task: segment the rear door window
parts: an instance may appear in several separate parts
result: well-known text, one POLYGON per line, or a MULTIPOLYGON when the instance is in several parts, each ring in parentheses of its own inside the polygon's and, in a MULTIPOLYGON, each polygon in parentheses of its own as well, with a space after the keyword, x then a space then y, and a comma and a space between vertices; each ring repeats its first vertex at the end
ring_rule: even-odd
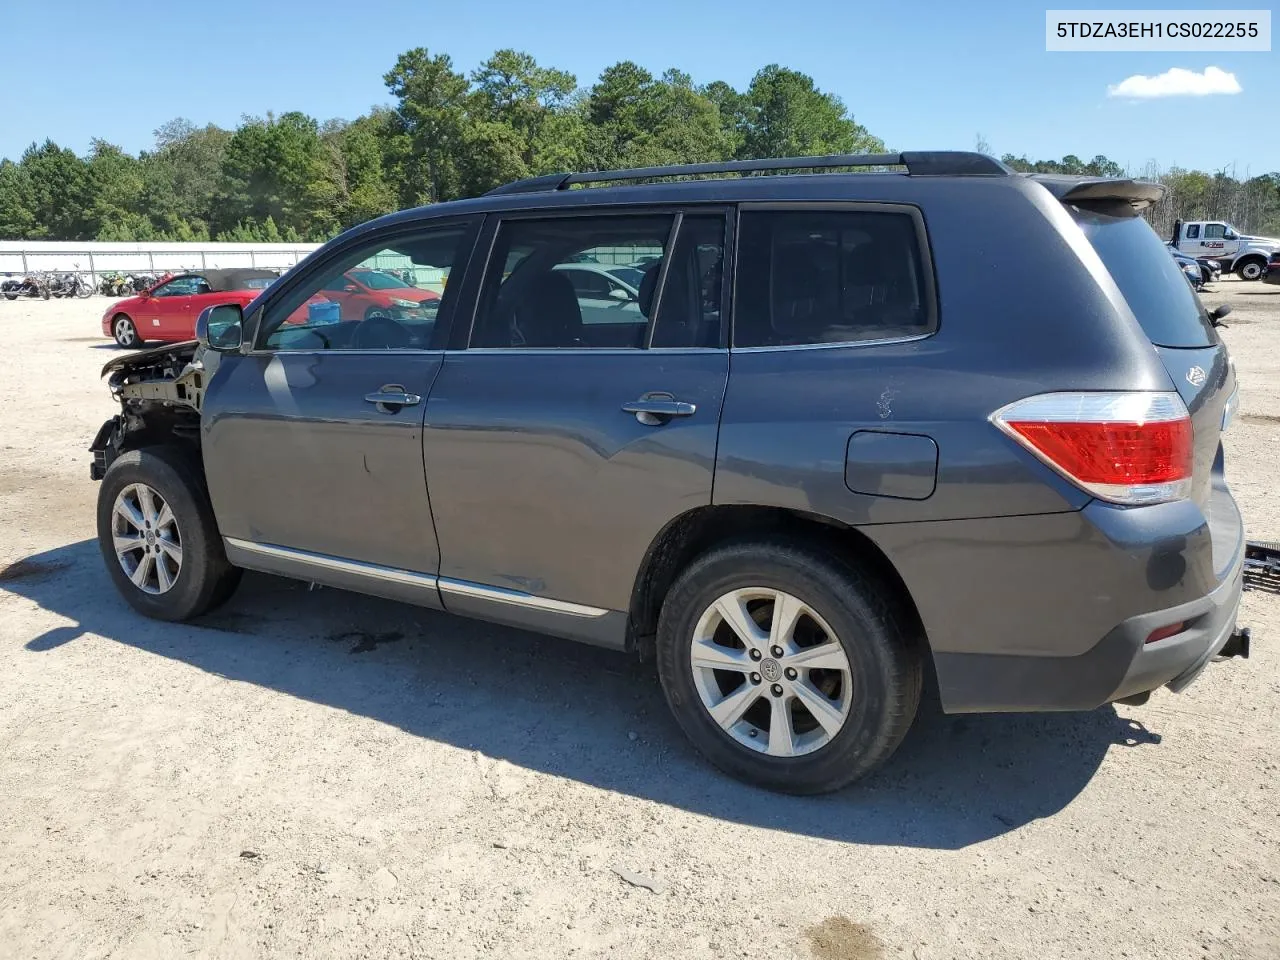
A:
POLYGON ((1070 206, 1071 213, 1107 268, 1151 342, 1165 347, 1206 347, 1218 341, 1207 314, 1169 251, 1145 220, 1125 208, 1105 211, 1070 206))

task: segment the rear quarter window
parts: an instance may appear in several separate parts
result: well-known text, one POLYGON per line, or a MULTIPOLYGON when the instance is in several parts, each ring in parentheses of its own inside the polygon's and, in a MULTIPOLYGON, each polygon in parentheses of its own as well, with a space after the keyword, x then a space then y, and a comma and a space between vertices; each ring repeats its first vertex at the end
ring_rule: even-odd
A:
POLYGON ((1126 206, 1122 209, 1096 210, 1072 206, 1067 207, 1105 265, 1150 341, 1158 346, 1191 348, 1210 346, 1218 341, 1206 312, 1185 278, 1177 261, 1145 220, 1135 214, 1126 206))
POLYGON ((734 327, 734 347, 776 347, 883 340, 926 335, 937 329, 929 274, 915 217, 905 212, 815 209, 743 211, 740 218, 738 275, 734 327))

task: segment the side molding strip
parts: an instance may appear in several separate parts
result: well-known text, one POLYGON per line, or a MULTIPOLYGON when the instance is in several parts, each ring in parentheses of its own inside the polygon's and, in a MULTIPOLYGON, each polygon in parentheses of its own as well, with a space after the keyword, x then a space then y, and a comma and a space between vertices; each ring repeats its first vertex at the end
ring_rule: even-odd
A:
POLYGON ((433 589, 437 587, 437 576, 426 574, 283 547, 228 537, 223 537, 226 544, 246 552, 353 575, 433 589))
POLYGON ((546 598, 508 589, 494 587, 395 568, 229 537, 223 537, 227 545, 246 552, 337 572, 431 589, 439 589, 441 593, 583 618, 597 618, 609 613, 606 609, 546 598))
POLYGON ((442 594, 468 597, 583 618, 595 618, 603 616, 610 611, 605 609, 563 601, 540 597, 517 591, 481 585, 442 577, 438 579, 438 587, 442 594))

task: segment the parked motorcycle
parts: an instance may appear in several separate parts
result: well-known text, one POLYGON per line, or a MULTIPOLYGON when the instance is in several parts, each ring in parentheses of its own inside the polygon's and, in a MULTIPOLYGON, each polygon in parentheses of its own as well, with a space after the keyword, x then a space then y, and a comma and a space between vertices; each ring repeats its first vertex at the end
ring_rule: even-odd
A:
POLYGON ((124 275, 119 273, 108 273, 103 276, 99 286, 99 292, 105 296, 114 297, 122 297, 130 295, 133 291, 132 281, 124 275))
POLYGON ((60 273, 53 276, 50 282, 50 292, 53 297, 60 298, 86 298, 92 295, 93 287, 89 280, 78 273, 60 273))
POLYGON ((6 280, 0 289, 7 300, 15 300, 20 296, 35 298, 50 299, 51 293, 50 279, 46 274, 36 273, 25 276, 20 280, 6 280))

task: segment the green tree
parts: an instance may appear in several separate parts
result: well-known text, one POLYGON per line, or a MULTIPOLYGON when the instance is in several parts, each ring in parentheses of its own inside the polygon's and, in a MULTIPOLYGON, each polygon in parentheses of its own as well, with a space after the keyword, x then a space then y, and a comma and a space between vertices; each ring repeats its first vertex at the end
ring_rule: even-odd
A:
POLYGON ((28 170, 6 158, 0 162, 0 240, 16 240, 38 236, 35 208, 35 193, 28 170))
POLYGON ((732 156, 739 157, 742 153, 746 127, 748 102, 747 98, 725 81, 715 81, 702 88, 702 95, 717 106, 722 134, 732 156))
POLYGON ((123 152, 120 148, 104 141, 95 139, 92 144, 88 165, 87 193, 92 198, 88 217, 94 238, 101 240, 148 240, 156 238, 157 232, 145 213, 142 201, 145 185, 143 164, 139 159, 123 152))
POLYGON ((748 158, 781 157, 844 153, 874 153, 884 151, 883 141, 873 136, 850 116, 839 96, 818 90, 812 78, 802 73, 773 64, 763 68, 754 76, 746 93, 743 111, 741 156, 748 158))
POLYGON ((180 118, 167 122, 155 131, 156 150, 142 155, 144 187, 140 210, 151 219, 160 235, 174 239, 207 239, 216 196, 221 182, 223 158, 232 133, 211 124, 199 129, 189 121, 180 118))
POLYGON ((466 77, 454 70, 449 55, 431 55, 426 48, 419 47, 400 55, 394 67, 383 77, 388 89, 397 98, 396 113, 397 124, 392 136, 393 162, 400 176, 400 202, 406 206, 452 199, 460 195, 461 176, 459 159, 467 132, 469 87, 466 77))
POLYGON ((395 210, 397 203, 396 192, 387 180, 385 159, 387 111, 375 111, 350 123, 335 121, 327 124, 321 135, 328 154, 328 168, 335 192, 339 226, 346 228, 395 210))
POLYGON ((493 130, 472 137, 478 142, 502 143, 505 149, 514 148, 519 164, 507 160, 500 164, 508 170, 522 168, 518 175, 540 174, 574 167, 581 156, 584 141, 580 115, 575 103, 576 79, 571 73, 541 66, 528 54, 504 48, 496 52, 470 75, 474 86, 468 116, 475 122, 504 125, 515 137, 493 130))
POLYGON ((41 145, 32 144, 24 153, 20 162, 26 173, 31 189, 33 224, 33 238, 80 240, 91 239, 94 233, 91 216, 87 213, 93 202, 88 165, 71 150, 59 147, 50 139, 41 145))
POLYGON ((724 132, 717 104, 693 86, 689 75, 670 69, 659 79, 632 61, 625 61, 606 68, 588 94, 584 106, 587 129, 586 138, 588 166, 598 169, 719 160, 731 156, 732 144, 724 132))
POLYGON ((226 231, 239 222, 265 224, 270 217, 275 223, 291 226, 308 238, 323 239, 333 234, 339 222, 335 207, 339 194, 331 168, 333 156, 321 141, 318 122, 299 111, 281 115, 247 119, 228 141, 222 164, 222 182, 213 218, 214 226, 226 231))

